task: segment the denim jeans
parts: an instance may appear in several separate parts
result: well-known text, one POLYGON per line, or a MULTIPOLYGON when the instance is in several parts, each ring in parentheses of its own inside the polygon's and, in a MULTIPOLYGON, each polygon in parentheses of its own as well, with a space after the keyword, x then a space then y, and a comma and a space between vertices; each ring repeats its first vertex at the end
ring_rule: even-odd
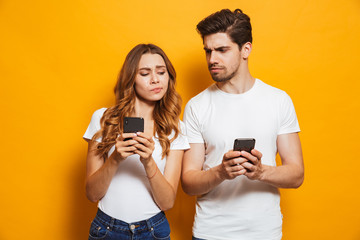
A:
POLYGON ((148 240, 153 239, 170 240, 170 227, 164 212, 161 212, 150 218, 149 219, 137 222, 129 223, 113 218, 98 209, 97 214, 90 227, 89 240, 97 240, 101 239, 106 240, 113 240, 117 239, 124 240, 148 240))

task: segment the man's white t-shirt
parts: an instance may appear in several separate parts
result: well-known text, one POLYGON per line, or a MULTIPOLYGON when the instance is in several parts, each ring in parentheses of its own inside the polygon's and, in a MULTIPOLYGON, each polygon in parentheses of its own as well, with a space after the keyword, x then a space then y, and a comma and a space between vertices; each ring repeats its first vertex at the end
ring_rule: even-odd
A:
MULTIPOLYGON (((155 215, 161 211, 154 201, 153 197, 152 197, 150 185, 144 168, 140 160, 140 156, 136 154, 128 157, 120 164, 117 171, 114 176, 104 197, 99 201, 98 206, 100 210, 101 210, 111 217, 130 223, 147 219, 155 215)), ((107 108, 102 108, 94 112, 89 125, 83 137, 84 138, 90 140, 94 135, 101 128, 100 124, 100 120, 107 108)), ((190 148, 187 138, 183 133, 185 132, 185 125, 180 121, 181 132, 175 140, 170 144, 170 150, 184 150, 190 148)), ((166 157, 161 160, 162 148, 158 139, 154 136, 155 147, 152 156, 162 174, 164 173, 166 162, 166 157)), ((109 157, 115 149, 114 145, 109 152, 109 157)), ((170 139, 173 137, 173 133, 168 138, 170 139)), ((97 141, 101 142, 101 137, 97 141)))
MULTIPOLYGON (((263 154, 261 161, 266 165, 276 166, 275 158, 277 153, 276 139, 278 135, 299 132, 300 130, 293 104, 289 96, 283 91, 268 85, 257 78, 252 88, 243 94, 230 94, 222 91, 214 84, 190 100, 186 106, 184 116, 184 121, 186 126, 189 143, 205 143, 205 160, 202 169, 207 170, 220 164, 224 154, 233 148, 235 138, 256 138, 255 148, 263 154)), ((258 239, 264 240, 269 239, 281 239, 282 233, 282 217, 280 209, 280 196, 277 188, 259 181, 253 181, 244 176, 240 176, 232 180, 226 180, 206 194, 197 197, 196 212, 193 228, 194 237, 213 240, 220 239, 232 240, 237 239, 251 240, 258 239)))

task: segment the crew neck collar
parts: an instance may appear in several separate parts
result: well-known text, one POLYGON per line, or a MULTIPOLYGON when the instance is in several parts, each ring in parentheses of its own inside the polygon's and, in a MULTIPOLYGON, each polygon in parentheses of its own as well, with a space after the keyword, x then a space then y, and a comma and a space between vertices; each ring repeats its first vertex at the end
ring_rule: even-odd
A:
POLYGON ((213 84, 215 87, 221 94, 232 97, 238 97, 242 96, 241 97, 249 95, 256 89, 260 82, 260 80, 256 78, 255 79, 253 86, 250 89, 243 93, 235 94, 237 93, 229 93, 222 90, 218 87, 215 83, 213 84))

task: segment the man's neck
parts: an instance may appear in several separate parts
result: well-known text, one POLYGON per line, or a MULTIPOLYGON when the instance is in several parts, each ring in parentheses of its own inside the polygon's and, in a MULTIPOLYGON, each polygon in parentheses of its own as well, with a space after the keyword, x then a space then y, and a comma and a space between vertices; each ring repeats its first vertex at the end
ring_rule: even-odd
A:
POLYGON ((225 92, 233 94, 241 94, 246 92, 252 88, 255 82, 255 78, 251 76, 250 72, 248 71, 247 71, 242 74, 235 75, 233 78, 227 81, 223 82, 218 82, 215 84, 219 87, 218 88, 225 92))

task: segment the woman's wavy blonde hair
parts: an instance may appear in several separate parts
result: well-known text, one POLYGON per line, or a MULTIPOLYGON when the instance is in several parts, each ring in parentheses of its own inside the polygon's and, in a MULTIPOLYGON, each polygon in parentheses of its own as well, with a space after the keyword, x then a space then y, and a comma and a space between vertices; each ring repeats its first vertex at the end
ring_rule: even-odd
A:
POLYGON ((151 44, 139 44, 132 49, 128 54, 121 69, 117 82, 114 89, 116 100, 116 104, 105 111, 100 121, 101 129, 93 136, 92 141, 102 137, 102 142, 99 143, 96 150, 96 154, 101 156, 105 159, 107 159, 109 151, 116 141, 117 136, 123 132, 123 119, 134 112, 135 100, 136 93, 134 88, 136 75, 138 72, 138 66, 142 55, 149 53, 152 54, 159 54, 164 60, 169 76, 169 81, 168 88, 164 96, 161 100, 157 101, 153 112, 154 124, 154 133, 157 133, 158 139, 162 148, 162 158, 168 155, 170 148, 170 143, 180 134, 179 123, 179 118, 181 111, 181 96, 175 91, 176 73, 174 68, 170 61, 162 49, 155 45, 151 44), (174 131, 174 136, 170 139, 167 137, 174 131))

